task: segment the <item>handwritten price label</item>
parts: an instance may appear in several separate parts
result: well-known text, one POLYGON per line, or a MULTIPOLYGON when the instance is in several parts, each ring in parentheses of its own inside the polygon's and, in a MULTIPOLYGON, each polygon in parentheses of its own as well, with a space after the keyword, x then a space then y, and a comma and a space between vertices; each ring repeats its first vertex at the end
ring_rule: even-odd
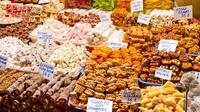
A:
POLYGON ((113 101, 99 99, 93 98, 89 98, 88 101, 87 108, 87 112, 112 112, 113 101))
POLYGON ((178 41, 176 40, 167 40, 161 39, 163 40, 160 40, 158 48, 158 50, 163 51, 169 52, 170 51, 175 52, 176 50, 177 44, 178 46, 178 41))
POLYGON ((101 21, 104 22, 110 22, 111 20, 110 15, 106 13, 102 14, 100 16, 101 21))
POLYGON ((139 23, 148 25, 150 22, 150 16, 148 15, 142 14, 140 13, 138 17, 137 23, 138 22, 139 23))
POLYGON ((4 70, 6 67, 7 61, 8 61, 7 57, 3 56, 0 56, 0 70, 4 70))
POLYGON ((162 79, 171 80, 172 72, 171 70, 161 68, 157 68, 156 72, 155 73, 155 77, 162 78, 162 79))
POLYGON ((192 19, 193 18, 193 14, 192 5, 189 6, 177 7, 174 8, 174 20, 188 19, 192 19))
POLYGON ((41 65, 40 63, 39 70, 40 74, 45 78, 50 79, 48 80, 52 80, 54 75, 54 67, 51 65, 46 63, 42 63, 41 65))
POLYGON ((123 103, 127 103, 131 104, 140 103, 141 97, 141 91, 139 90, 135 90, 137 91, 124 91, 122 97, 122 101, 123 103))
POLYGON ((110 45, 108 46, 114 50, 116 50, 120 48, 127 48, 128 44, 129 43, 117 42, 111 42, 108 44, 110 45))
POLYGON ((53 37, 52 34, 48 33, 49 32, 44 32, 38 31, 37 35, 38 34, 39 43, 40 43, 44 44, 49 43, 53 41, 53 37))
POLYGON ((143 0, 132 0, 131 3, 131 12, 142 11, 143 9, 143 0))

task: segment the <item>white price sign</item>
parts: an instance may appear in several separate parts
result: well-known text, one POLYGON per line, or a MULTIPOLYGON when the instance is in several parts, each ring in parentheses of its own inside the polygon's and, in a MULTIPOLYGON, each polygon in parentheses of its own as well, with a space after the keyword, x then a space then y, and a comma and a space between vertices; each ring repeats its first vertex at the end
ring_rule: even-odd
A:
POLYGON ((87 108, 87 112, 112 112, 113 102, 113 101, 98 99, 94 98, 90 98, 88 99, 87 108))
POLYGON ((138 22, 139 23, 148 25, 150 22, 150 16, 148 15, 142 14, 140 13, 138 17, 137 23, 138 22))
POLYGON ((0 56, 0 70, 4 70, 6 67, 7 61, 8 61, 7 57, 3 56, 0 56))
POLYGON ((200 80, 200 72, 195 72, 195 76, 197 80, 200 80))
POLYGON ((188 6, 176 7, 174 9, 174 20, 188 19, 192 19, 193 18, 193 14, 192 5, 188 6))
POLYGON ((123 103, 127 103, 131 104, 140 103, 141 99, 141 91, 139 90, 131 91, 127 91, 125 90, 122 95, 122 101, 123 103))
POLYGON ((131 3, 131 12, 142 11, 143 9, 143 0, 132 0, 131 3))
POLYGON ((158 50, 163 51, 169 52, 170 51, 175 52, 176 50, 177 44, 178 46, 178 41, 176 40, 167 40, 161 39, 163 40, 160 40, 158 48, 158 50))
POLYGON ((104 13, 100 15, 101 22, 110 22, 111 21, 110 14, 108 13, 104 13))
POLYGON ((49 79, 49 80, 53 79, 54 73, 54 67, 51 65, 46 63, 42 63, 41 65, 40 63, 39 70, 40 74, 45 78, 49 79))
POLYGON ((48 43, 52 42, 53 38, 52 34, 48 33, 49 32, 44 32, 38 31, 37 34, 38 35, 39 43, 45 43, 43 44, 48 43))
POLYGON ((159 68, 158 67, 155 73, 155 77, 162 78, 162 79, 171 80, 172 75, 172 71, 167 69, 159 68))
POLYGON ((120 48, 127 48, 128 44, 129 43, 117 42, 111 42, 108 44, 110 45, 108 46, 114 50, 116 50, 120 48))

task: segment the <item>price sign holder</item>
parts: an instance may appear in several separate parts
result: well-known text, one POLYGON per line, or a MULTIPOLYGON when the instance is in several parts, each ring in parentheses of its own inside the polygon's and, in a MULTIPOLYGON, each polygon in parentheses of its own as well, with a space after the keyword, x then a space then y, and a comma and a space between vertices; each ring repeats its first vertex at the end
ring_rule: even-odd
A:
POLYGON ((52 65, 45 63, 41 63, 39 66, 39 71, 42 76, 47 79, 52 80, 54 75, 54 67, 52 65))
POLYGON ((190 6, 175 7, 174 10, 174 19, 176 22, 176 20, 191 19, 193 18, 193 12, 192 5, 188 5, 190 6))
POLYGON ((90 98, 88 99, 87 108, 87 112, 112 112, 113 101, 98 99, 94 98, 90 98))
POLYGON ((150 19, 151 19, 149 15, 144 14, 140 13, 138 17, 138 18, 137 22, 143 24, 148 25, 150 23, 150 19))
POLYGON ((167 40, 164 39, 160 40, 158 48, 158 50, 163 51, 169 52, 170 51, 175 52, 176 50, 177 44, 178 46, 178 41, 176 40, 167 40))
POLYGON ((129 43, 117 42, 111 42, 108 44, 110 45, 108 46, 114 50, 116 50, 120 48, 127 48, 128 44, 129 43))
POLYGON ((172 75, 172 71, 167 69, 159 68, 158 67, 155 73, 155 77, 156 77, 167 80, 171 80, 172 75))
POLYGON ((4 56, 0 56, 0 70, 5 70, 7 64, 8 58, 4 56))
POLYGON ((51 34, 47 32, 43 32, 39 31, 37 32, 39 43, 40 43, 44 44, 52 42, 53 38, 52 34, 51 34))
POLYGON ((127 90, 129 91, 125 90, 122 95, 122 102, 125 103, 131 104, 140 103, 141 99, 141 91, 139 90, 131 91, 127 90))

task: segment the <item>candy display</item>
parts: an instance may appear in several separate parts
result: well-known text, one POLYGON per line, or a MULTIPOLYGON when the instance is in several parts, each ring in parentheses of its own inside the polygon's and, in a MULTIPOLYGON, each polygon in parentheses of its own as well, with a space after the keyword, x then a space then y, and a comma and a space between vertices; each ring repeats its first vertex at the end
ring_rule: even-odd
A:
MULTIPOLYGON (((70 92, 74 88, 76 81, 71 81, 69 77, 58 74, 56 75, 54 80, 49 81, 41 77, 41 75, 37 74, 32 74, 26 73, 15 81, 12 85, 9 85, 6 91, 0 93, 4 93, 0 95, 1 97, 0 103, 1 109, 1 111, 10 110, 27 111, 27 110, 34 111, 40 111, 38 110, 42 109, 45 111, 61 111, 65 110, 64 102, 67 102, 68 99, 67 99, 70 92), (9 102, 13 102, 13 103, 9 105, 8 101, 9 102)), ((17 73, 17 75, 24 74, 22 73, 17 73)))
POLYGON ((36 25, 42 24, 39 22, 33 22, 27 21, 23 21, 23 22, 16 24, 12 24, 14 25, 7 26, 4 28, 0 28, 0 36, 1 38, 7 36, 14 36, 22 40, 23 42, 27 43, 31 40, 27 37, 29 37, 29 33, 34 29, 38 26, 36 25))
POLYGON ((170 11, 166 10, 156 10, 156 9, 152 11, 150 15, 151 16, 151 20, 150 24, 152 24, 152 26, 157 27, 163 26, 166 25, 172 25, 174 17, 173 18, 174 15, 173 10, 168 10, 170 11))
POLYGON ((92 5, 93 7, 98 9, 101 10, 109 11, 114 9, 116 5, 116 0, 94 0, 94 3, 92 5))
POLYGON ((18 68, 27 70, 31 71, 32 70, 37 70, 40 64, 43 63, 47 62, 49 58, 58 47, 58 45, 54 43, 42 45, 40 44, 35 43, 37 44, 34 44, 30 45, 30 48, 25 50, 18 51, 12 58, 12 65, 9 65, 15 67, 13 68, 18 68), (45 50, 45 51, 43 50, 44 48, 45 50))
POLYGON ((199 90, 199 72, 191 71, 193 72, 189 72, 183 75, 182 80, 181 78, 181 83, 185 85, 189 89, 188 98, 187 104, 188 112, 198 112, 199 108, 200 108, 199 105, 200 102, 199 101, 200 96, 199 95, 200 91, 199 90))
POLYGON ((86 111, 91 112, 100 112, 98 111, 113 112, 199 112, 200 96, 199 86, 200 70, 200 21, 198 18, 182 19, 189 17, 196 9, 175 7, 172 0, 72 0, 52 0, 48 1, 42 0, 20 0, 14 1, 0 1, 0 112, 82 112, 86 111), (140 9, 143 2, 143 8, 139 11, 130 11, 140 9), (174 20, 175 17, 181 20, 174 20))
POLYGON ((139 49, 145 50, 149 49, 150 46, 151 48, 153 43, 152 42, 153 35, 146 27, 142 27, 138 26, 136 27, 130 27, 128 31, 126 33, 124 37, 124 42, 126 42, 131 46, 133 46, 139 49))
POLYGON ((82 46, 78 46, 71 44, 65 44, 61 46, 49 57, 48 62, 50 64, 54 66, 55 66, 55 70, 64 74, 74 77, 75 77, 80 74, 79 73, 80 68, 84 66, 86 61, 88 57, 87 55, 88 55, 87 49, 82 46))
POLYGON ((172 74, 171 81, 175 83, 180 81, 182 75, 187 72, 191 70, 195 70, 199 71, 199 69, 195 63, 196 62, 198 61, 199 57, 193 57, 185 55, 182 55, 178 53, 170 52, 156 51, 154 51, 150 53, 148 52, 144 53, 144 58, 143 58, 141 63, 142 65, 141 75, 140 76, 142 80, 155 83, 162 83, 162 79, 161 81, 160 79, 155 77, 154 74, 157 68, 158 67, 166 69, 172 70, 173 73, 172 74))
POLYGON ((176 88, 176 87, 173 83, 169 82, 167 82, 164 86, 160 87, 147 87, 146 89, 142 89, 141 91, 142 96, 140 97, 142 98, 141 102, 141 106, 138 108, 143 112, 152 111, 156 111, 156 112, 160 111, 171 112, 185 112, 185 93, 179 92, 176 88))
POLYGON ((87 9, 91 7, 91 1, 89 0, 67 0, 67 7, 70 8, 86 8, 87 9))
POLYGON ((124 65, 116 61, 108 62, 97 63, 97 62, 93 60, 92 60, 87 61, 87 62, 85 71, 78 80, 76 85, 74 91, 70 93, 71 101, 70 99, 70 104, 77 107, 86 108, 87 104, 87 101, 89 97, 93 97, 101 99, 105 99, 113 101, 113 110, 118 111, 124 110, 128 111, 130 107, 131 109, 129 110, 137 110, 137 104, 133 105, 129 105, 120 103, 121 102, 122 94, 124 90, 137 90, 139 89, 137 81, 137 75, 134 75, 133 71, 130 69, 126 67, 128 67, 126 64, 124 65))

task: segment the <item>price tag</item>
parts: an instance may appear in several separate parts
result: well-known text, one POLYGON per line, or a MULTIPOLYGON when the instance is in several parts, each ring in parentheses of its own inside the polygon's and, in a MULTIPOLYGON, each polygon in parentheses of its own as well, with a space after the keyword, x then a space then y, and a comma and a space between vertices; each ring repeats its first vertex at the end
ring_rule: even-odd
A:
POLYGON ((122 101, 123 103, 127 103, 131 104, 140 103, 141 97, 141 91, 140 90, 132 91, 126 91, 126 89, 123 93, 122 97, 122 101))
POLYGON ((44 44, 52 42, 53 38, 52 34, 48 33, 49 32, 44 32, 38 31, 37 33, 38 35, 39 43, 43 43, 44 44))
POLYGON ((40 63, 39 70, 40 74, 45 78, 49 79, 49 80, 53 79, 54 73, 54 67, 51 65, 46 63, 42 63, 41 65, 40 63))
POLYGON ((197 80, 200 80, 200 72, 195 72, 195 76, 197 80))
POLYGON ((49 0, 39 0, 38 4, 42 4, 49 3, 49 0))
POLYGON ((112 112, 113 101, 99 99, 93 98, 89 98, 88 101, 87 108, 87 112, 112 112))
POLYGON ((100 15, 101 22, 110 22, 111 20, 110 15, 106 13, 104 13, 100 15))
POLYGON ((0 70, 4 70, 6 67, 7 61, 8 61, 7 57, 3 56, 0 56, 0 70))
POLYGON ((175 52, 176 50, 177 44, 178 46, 178 41, 176 40, 167 40, 161 39, 163 40, 160 40, 158 48, 158 50, 163 51, 169 52, 170 51, 175 52))
POLYGON ((155 77, 162 78, 162 79, 171 80, 172 72, 171 70, 161 68, 157 68, 156 72, 155 73, 155 77))
POLYGON ((192 5, 188 6, 176 7, 174 9, 174 20, 190 19, 194 18, 193 17, 193 14, 192 5))
POLYGON ((143 9, 143 0, 132 0, 131 3, 131 12, 142 11, 143 9))
POLYGON ((128 44, 129 43, 117 42, 111 42, 108 44, 110 45, 108 46, 114 50, 116 50, 120 48, 127 48, 128 44))
POLYGON ((142 14, 140 13, 138 17, 137 23, 138 22, 139 23, 148 25, 150 22, 150 16, 148 15, 142 14))

